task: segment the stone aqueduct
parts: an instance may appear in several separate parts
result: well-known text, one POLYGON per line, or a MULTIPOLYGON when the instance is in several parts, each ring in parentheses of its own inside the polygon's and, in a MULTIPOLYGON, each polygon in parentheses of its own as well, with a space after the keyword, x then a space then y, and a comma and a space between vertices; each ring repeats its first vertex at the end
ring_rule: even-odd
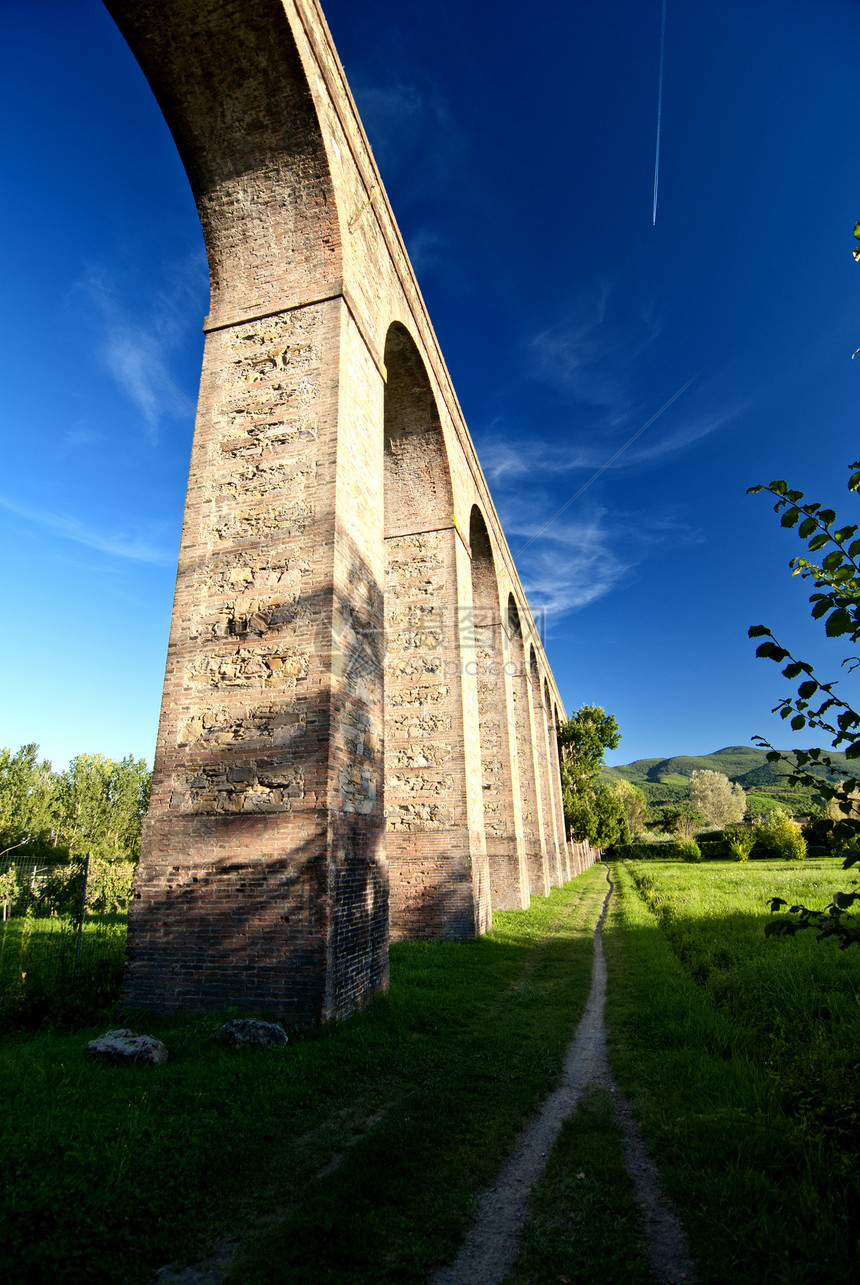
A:
POLYGON ((386 985, 388 937, 470 937, 487 929, 493 908, 523 907, 591 862, 589 849, 565 843, 555 728, 564 710, 327 26, 316 0, 108 0, 108 7, 142 67, 173 133, 196 198, 210 265, 211 297, 150 807, 130 918, 125 1004, 163 1009, 240 1004, 308 1022, 345 1015, 386 985))

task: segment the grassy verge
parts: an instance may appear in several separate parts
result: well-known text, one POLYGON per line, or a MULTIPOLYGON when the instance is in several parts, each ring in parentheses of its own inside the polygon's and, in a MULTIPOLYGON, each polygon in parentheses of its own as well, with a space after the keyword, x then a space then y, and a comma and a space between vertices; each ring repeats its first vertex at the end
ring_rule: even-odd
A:
POLYGON ((276 1052, 225 1050, 208 1039, 216 1020, 147 1022, 145 1029, 168 1043, 172 1060, 162 1068, 90 1065, 82 1050, 97 1030, 8 1035, 0 1048, 5 1151, 5 1185, 0 1226, 0 1273, 5 1281, 80 1281, 98 1264, 99 1276, 133 1284, 169 1261, 203 1256, 222 1235, 246 1237, 232 1277, 236 1282, 420 1281, 432 1266, 454 1255, 469 1219, 473 1194, 497 1169, 522 1124, 552 1087, 588 994, 593 932, 606 884, 598 867, 525 911, 499 914, 492 934, 474 943, 415 943, 392 949, 392 991, 353 1019, 276 1052))
POLYGON ((860 955, 809 940, 764 939, 767 895, 822 903, 846 878, 832 861, 790 866, 777 862, 691 866, 671 862, 616 863, 611 873, 616 886, 603 936, 610 976, 607 1014, 611 1057, 620 1088, 632 1099, 648 1143, 679 1206, 706 1281, 790 1285, 858 1281, 858 1218, 857 1063, 860 1052, 860 955))

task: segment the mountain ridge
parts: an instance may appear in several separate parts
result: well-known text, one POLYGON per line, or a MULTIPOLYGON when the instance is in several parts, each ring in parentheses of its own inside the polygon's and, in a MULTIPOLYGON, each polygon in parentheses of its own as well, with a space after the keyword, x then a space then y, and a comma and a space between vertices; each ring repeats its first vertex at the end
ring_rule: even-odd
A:
MULTIPOLYGON (((639 759, 627 764, 603 768, 601 778, 607 781, 623 779, 634 785, 652 784, 680 786, 686 784, 694 770, 718 771, 746 789, 767 786, 785 786, 788 769, 785 764, 770 764, 767 760, 767 750, 751 746, 729 746, 705 755, 639 759)), ((846 763, 845 754, 830 750, 830 756, 839 766, 846 763)), ((826 771, 822 768, 813 774, 825 777, 826 771)))

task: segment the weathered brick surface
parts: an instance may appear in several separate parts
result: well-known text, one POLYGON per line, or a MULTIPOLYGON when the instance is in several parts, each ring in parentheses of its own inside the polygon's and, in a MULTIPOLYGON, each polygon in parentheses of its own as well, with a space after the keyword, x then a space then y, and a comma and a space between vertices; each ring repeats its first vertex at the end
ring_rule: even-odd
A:
POLYGON ((553 725, 561 705, 430 323, 319 7, 313 0, 111 0, 109 6, 149 79, 177 142, 197 201, 209 256, 212 291, 149 815, 130 919, 126 1003, 163 1009, 238 1004, 308 1022, 347 1014, 387 984, 387 936, 472 936, 490 925, 492 905, 523 905, 593 857, 564 843, 553 725))

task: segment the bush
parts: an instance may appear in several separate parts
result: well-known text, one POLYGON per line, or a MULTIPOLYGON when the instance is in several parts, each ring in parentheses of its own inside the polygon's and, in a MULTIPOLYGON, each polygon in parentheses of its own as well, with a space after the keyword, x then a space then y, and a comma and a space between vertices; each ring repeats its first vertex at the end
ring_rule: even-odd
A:
POLYGON ((754 826, 755 841, 772 852, 779 858, 785 860, 803 860, 807 854, 807 846, 799 824, 784 811, 762 819, 754 826))
POLYGON ((701 854, 698 844, 693 840, 668 840, 664 841, 639 842, 616 845, 612 850, 612 855, 623 860, 674 860, 697 861, 701 860, 701 854))
POLYGON ((698 837, 697 841, 701 850, 702 860, 716 860, 725 859, 731 856, 728 843, 721 833, 718 839, 698 837))
POLYGON ((737 862, 744 862, 748 860, 753 849, 758 841, 757 828, 739 824, 726 831, 726 845, 729 853, 737 862))

